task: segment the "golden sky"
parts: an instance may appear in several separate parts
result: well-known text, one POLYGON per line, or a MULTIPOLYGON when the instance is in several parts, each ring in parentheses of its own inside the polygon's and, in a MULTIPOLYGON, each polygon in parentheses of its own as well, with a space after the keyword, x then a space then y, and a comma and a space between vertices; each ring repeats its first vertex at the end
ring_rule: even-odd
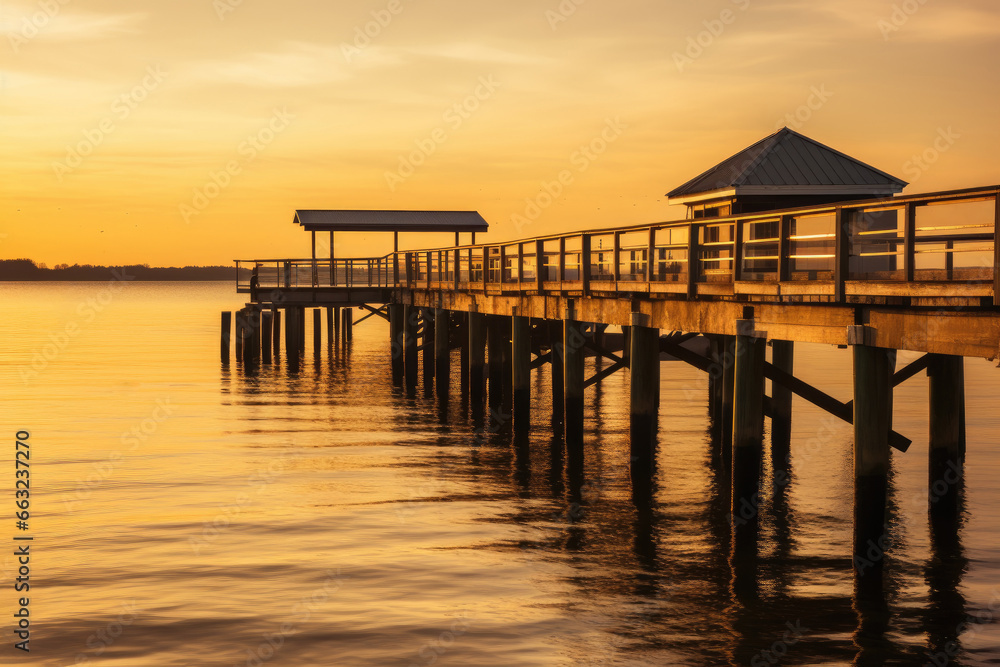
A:
MULTIPOLYGON (((145 263, 165 265, 229 263, 234 258, 309 256, 309 236, 291 223, 295 208, 475 209, 491 223, 489 241, 682 217, 663 193, 784 125, 911 182, 909 193, 1000 183, 997 63, 1000 59, 1000 12, 994 0, 824 0, 805 2, 754 0, 578 0, 488 3, 453 0, 368 0, 361 2, 230 0, 33 0, 1 0, 0 5, 0 143, 0 258, 29 257, 45 263, 145 263)), ((385 252, 385 241, 348 233, 338 238, 338 255, 385 252)), ((446 236, 403 237, 404 248, 450 243, 446 236)))

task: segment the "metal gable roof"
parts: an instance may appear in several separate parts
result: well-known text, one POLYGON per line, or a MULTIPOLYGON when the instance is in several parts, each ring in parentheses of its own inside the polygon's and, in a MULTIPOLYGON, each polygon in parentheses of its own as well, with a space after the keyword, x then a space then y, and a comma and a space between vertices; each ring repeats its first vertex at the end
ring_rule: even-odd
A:
POLYGON ((840 189, 856 193, 859 187, 875 193, 887 193, 900 192, 907 183, 884 172, 787 128, 783 129, 763 139, 668 193, 667 197, 683 197, 724 189, 735 188, 738 194, 740 189, 771 188, 818 188, 835 192, 840 189))
POLYGON ((293 222, 310 231, 443 232, 487 232, 489 225, 477 211, 422 211, 400 210, 296 210, 293 222))

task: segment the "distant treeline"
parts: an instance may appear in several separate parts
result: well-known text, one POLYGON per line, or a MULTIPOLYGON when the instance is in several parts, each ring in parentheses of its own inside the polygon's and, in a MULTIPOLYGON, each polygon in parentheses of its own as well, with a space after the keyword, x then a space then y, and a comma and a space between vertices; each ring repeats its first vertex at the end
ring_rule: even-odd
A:
MULTIPOLYGON (((108 266, 92 265, 72 265, 62 264, 48 269, 44 264, 40 265, 29 259, 15 259, 11 260, 0 260, 0 281, 96 281, 119 280, 154 281, 212 281, 233 280, 236 275, 235 266, 195 266, 173 267, 152 267, 145 265, 108 266)), ((249 279, 250 269, 240 269, 240 278, 249 279)))

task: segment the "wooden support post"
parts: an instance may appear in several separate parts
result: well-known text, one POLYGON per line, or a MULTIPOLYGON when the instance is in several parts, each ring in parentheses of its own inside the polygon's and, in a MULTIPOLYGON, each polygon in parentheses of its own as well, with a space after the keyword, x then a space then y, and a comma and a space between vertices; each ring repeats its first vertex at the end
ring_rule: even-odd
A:
POLYGON ((279 353, 281 340, 281 333, 282 313, 280 309, 275 308, 273 311, 273 352, 275 357, 277 357, 279 353))
POLYGON ((964 428, 965 406, 964 360, 961 356, 933 354, 928 367, 929 393, 929 511, 944 516, 956 514, 961 506, 962 488, 964 484, 964 463, 966 446, 964 428))
POLYGON ((435 309, 434 313, 435 327, 434 345, 435 371, 435 385, 438 397, 443 400, 448 398, 450 381, 450 347, 449 343, 450 329, 449 311, 444 309, 435 309))
POLYGON ((460 396, 466 396, 470 385, 469 374, 470 356, 469 358, 470 338, 468 333, 469 321, 469 314, 462 312, 451 312, 450 319, 456 322, 456 329, 458 337, 460 352, 460 396))
POLYGON ((394 386, 402 386, 404 371, 404 328, 405 308, 402 304, 390 303, 389 307, 390 325, 390 344, 392 379, 394 386))
POLYGON ((322 336, 322 320, 321 309, 313 309, 313 328, 314 356, 317 360, 321 354, 322 336))
POLYGON ((491 410, 498 410, 503 401, 503 355, 504 347, 503 316, 495 315, 488 315, 487 320, 488 375, 488 400, 491 410))
POLYGON ((512 350, 511 354, 513 397, 513 423, 515 431, 526 432, 530 427, 530 377, 531 355, 531 335, 530 318, 515 314, 512 318, 512 350))
POLYGON ((249 329, 249 348, 247 358, 250 364, 259 365, 261 356, 261 327, 260 322, 261 312, 257 307, 252 307, 247 310, 247 321, 249 329))
POLYGON ((435 324, 433 316, 433 309, 425 308, 421 310, 423 325, 423 334, 421 344, 423 351, 422 359, 423 363, 423 379, 425 391, 429 391, 432 387, 435 368, 435 324))
POLYGON ((487 321, 487 317, 477 312, 469 312, 468 317, 469 374, 469 384, 470 402, 474 411, 482 406, 485 393, 485 384, 487 321))
POLYGON ((568 447, 577 448, 582 446, 584 429, 584 366, 585 324, 568 317, 564 321, 563 351, 564 391, 564 436, 568 447))
POLYGON ((334 320, 335 315, 334 311, 334 307, 327 307, 326 310, 328 346, 334 346, 336 342, 335 331, 336 333, 336 326, 334 320))
POLYGON ((723 336, 723 390, 721 414, 722 418, 721 449, 724 464, 727 469, 731 468, 733 433, 733 424, 735 381, 736 336, 723 336))
POLYGON ((404 365, 405 371, 404 376, 406 388, 411 393, 415 388, 417 383, 418 367, 418 359, 417 328, 419 320, 419 309, 414 306, 406 305, 404 309, 404 365))
POLYGON ((655 460, 655 447, 657 430, 658 402, 660 371, 659 329, 650 327, 650 316, 642 313, 631 313, 631 345, 629 357, 630 379, 630 425, 631 459, 634 469, 651 470, 655 460))
POLYGON ((346 307, 342 309, 343 327, 343 339, 344 343, 352 342, 353 338, 353 308, 346 307))
MULTIPOLYGON (((781 384, 772 381, 771 401, 772 405, 771 444, 772 469, 777 470, 786 470, 790 450, 793 391, 781 384)), ((793 375, 794 343, 790 341, 772 340, 772 365, 776 368, 789 375, 793 375)))
POLYGON ((501 318, 502 334, 502 350, 503 354, 501 366, 502 373, 503 401, 503 405, 507 408, 503 414, 511 415, 511 411, 513 396, 513 383, 512 320, 512 316, 498 316, 501 318))
POLYGON ((230 357, 230 341, 232 334, 232 312, 228 311, 223 311, 221 317, 221 361, 228 364, 230 357))
POLYGON ((240 363, 244 363, 244 345, 245 337, 244 310, 236 311, 235 324, 235 354, 237 359, 240 363))
POLYGON ((554 432, 558 435, 562 430, 564 415, 564 375, 563 360, 564 356, 563 345, 563 320, 548 320, 551 374, 552 422, 554 432))
POLYGON ((341 326, 342 322, 341 307, 334 307, 333 319, 334 323, 334 330, 331 334, 331 341, 335 346, 341 340, 341 326))
POLYGON ((894 363, 889 364, 896 351, 860 344, 854 346, 854 405, 853 409, 855 497, 854 518, 854 564, 856 580, 865 591, 881 587, 881 575, 887 546, 886 521, 888 478, 890 464, 888 418, 891 402, 891 374, 894 363))
POLYGON ((297 328, 298 322, 297 307, 291 306, 285 310, 285 340, 286 356, 290 363, 297 363, 298 357, 298 341, 299 341, 297 328))
POLYGON ((262 357, 263 363, 271 363, 272 359, 273 323, 273 311, 269 310, 265 310, 261 312, 261 334, 260 336, 262 348, 262 357))
POLYGON ((734 528, 739 525, 750 526, 750 532, 755 531, 759 517, 760 487, 763 447, 763 427, 764 365, 766 354, 766 339, 753 336, 753 320, 737 320, 737 328, 734 376, 733 418, 732 435, 732 514, 734 518, 734 528), (744 523, 736 522, 736 517, 744 523))
POLYGON ((713 461, 717 463, 720 459, 721 450, 719 446, 722 432, 723 376, 724 370, 724 341, 721 336, 709 336, 709 356, 712 362, 707 371, 708 377, 708 409, 710 420, 710 432, 712 445, 713 461))

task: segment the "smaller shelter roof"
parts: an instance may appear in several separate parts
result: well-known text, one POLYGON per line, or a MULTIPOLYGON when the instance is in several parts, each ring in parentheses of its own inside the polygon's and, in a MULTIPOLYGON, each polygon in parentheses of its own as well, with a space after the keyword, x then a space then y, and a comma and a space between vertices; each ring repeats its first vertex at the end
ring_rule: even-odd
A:
POLYGON ((363 231, 386 232, 487 232, 489 225, 477 211, 423 211, 401 210, 296 210, 294 221, 308 231, 363 231))

